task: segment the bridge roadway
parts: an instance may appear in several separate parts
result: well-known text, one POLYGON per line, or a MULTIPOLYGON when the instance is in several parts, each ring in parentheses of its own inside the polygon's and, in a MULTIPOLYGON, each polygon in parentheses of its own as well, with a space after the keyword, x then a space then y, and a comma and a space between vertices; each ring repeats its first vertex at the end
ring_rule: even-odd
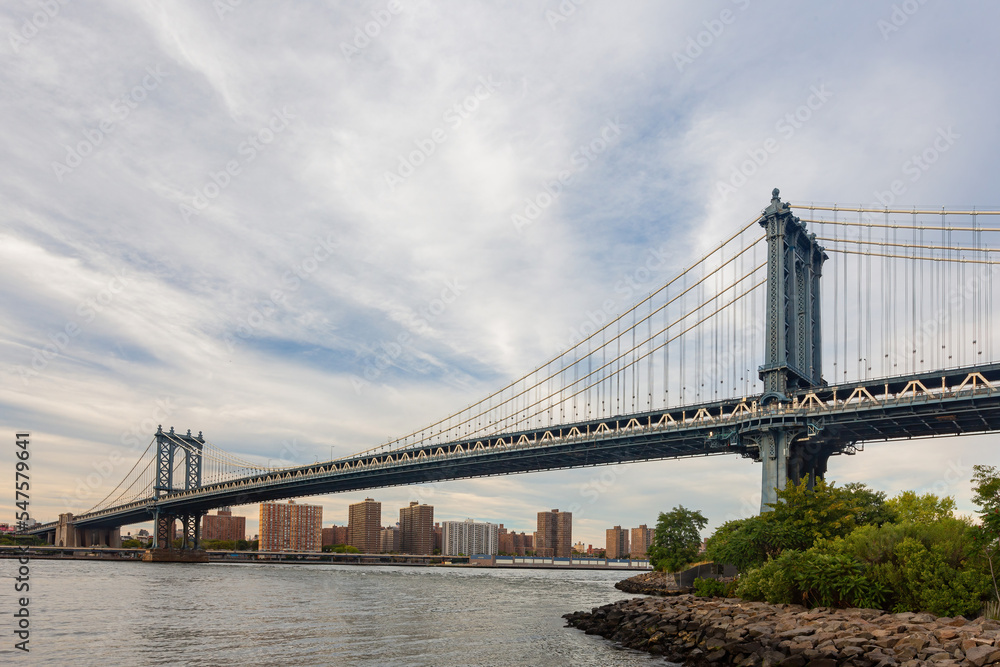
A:
MULTIPOLYGON (((836 444, 838 450, 851 454, 854 443, 969 434, 1000 429, 1000 363, 812 388, 795 393, 788 403, 759 404, 760 396, 719 401, 600 420, 573 423, 471 440, 421 446, 384 453, 377 452, 216 483, 74 517, 76 528, 104 528, 150 521, 154 506, 169 514, 203 512, 216 508, 273 500, 448 480, 642 461, 726 454, 736 454, 760 460, 753 435, 769 428, 802 427, 805 437, 836 444)), ((55 528, 55 522, 34 527, 27 534, 42 534, 55 528)))

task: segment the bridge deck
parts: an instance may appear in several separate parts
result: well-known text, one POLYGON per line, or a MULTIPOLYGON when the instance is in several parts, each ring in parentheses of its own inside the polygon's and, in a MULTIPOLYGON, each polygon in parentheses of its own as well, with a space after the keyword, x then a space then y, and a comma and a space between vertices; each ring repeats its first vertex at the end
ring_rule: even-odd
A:
MULTIPOLYGON (((228 481, 76 517, 76 527, 102 527, 126 525, 150 520, 154 506, 167 513, 202 512, 219 507, 255 503, 271 500, 457 479, 641 461, 725 454, 753 455, 753 448, 741 439, 742 434, 772 427, 801 426, 822 437, 850 443, 970 434, 1000 429, 1000 363, 987 366, 932 372, 814 388, 797 392, 788 403, 760 406, 758 397, 735 399, 504 434, 481 439, 429 445, 382 453, 374 453, 228 481)), ((52 530, 55 524, 45 524, 26 532, 41 533, 52 530)))

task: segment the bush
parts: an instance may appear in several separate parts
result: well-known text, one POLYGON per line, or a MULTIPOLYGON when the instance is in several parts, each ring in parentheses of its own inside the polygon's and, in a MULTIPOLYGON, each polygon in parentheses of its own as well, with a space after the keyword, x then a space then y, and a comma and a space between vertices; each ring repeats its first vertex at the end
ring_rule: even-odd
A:
POLYGON ((810 490, 804 482, 778 491, 779 502, 770 505, 772 511, 757 517, 724 523, 708 541, 708 554, 714 561, 735 564, 741 571, 736 593, 744 599, 815 606, 880 608, 895 611, 929 612, 945 616, 978 614, 987 600, 1000 600, 1000 588, 994 579, 1000 567, 1000 471, 990 466, 974 466, 973 501, 981 507, 982 527, 952 517, 954 498, 905 492, 890 500, 858 483, 841 488, 819 482, 810 490))
POLYGON ((705 555, 714 562, 735 565, 741 572, 761 565, 771 557, 777 556, 781 550, 781 543, 774 523, 769 521, 764 515, 745 519, 729 521, 720 526, 707 542, 705 555))
POLYGON ((895 552, 897 563, 895 569, 888 572, 892 579, 898 596, 893 607, 893 611, 927 611, 940 616, 972 615, 981 608, 983 599, 989 592, 991 582, 984 572, 974 567, 959 568, 948 562, 947 545, 935 545, 931 548, 911 538, 907 538, 897 546, 895 552))
POLYGON ((803 556, 796 569, 791 575, 795 590, 794 594, 798 601, 807 606, 882 608, 886 596, 889 590, 881 581, 869 577, 868 568, 863 564, 846 555, 823 553, 817 549, 810 549, 803 556))
POLYGON ((925 611, 941 616, 969 615, 977 612, 990 591, 991 581, 984 571, 972 528, 958 520, 945 519, 925 524, 890 524, 862 526, 844 538, 817 541, 816 545, 805 551, 789 550, 741 576, 737 593, 745 599, 781 603, 796 603, 808 606, 860 607, 919 612, 925 611))
POLYGON ((849 607, 880 607, 886 589, 880 582, 870 580, 866 575, 866 567, 847 556, 821 553, 817 550, 811 549, 805 552, 787 550, 778 557, 740 576, 737 594, 744 599, 764 601, 774 604, 802 604, 806 606, 849 607))
POLYGON ((739 577, 736 593, 739 597, 749 600, 765 601, 774 604, 789 604, 797 601, 795 587, 790 575, 797 563, 802 557, 802 553, 795 550, 786 550, 778 558, 770 559, 762 565, 747 572, 739 577))
POLYGON ((727 597, 731 592, 734 587, 731 585, 716 579, 706 579, 698 577, 694 580, 693 585, 695 595, 703 597, 727 597))
POLYGON ((758 516, 724 523, 707 542, 707 556, 716 562, 735 565, 741 572, 762 565, 769 559, 778 558, 784 550, 806 551, 817 541, 848 535, 859 522, 885 522, 888 518, 884 505, 884 494, 873 492, 863 485, 853 484, 841 489, 832 483, 818 482, 810 490, 804 480, 798 485, 789 482, 786 488, 777 492, 779 502, 769 505, 773 510, 758 516))

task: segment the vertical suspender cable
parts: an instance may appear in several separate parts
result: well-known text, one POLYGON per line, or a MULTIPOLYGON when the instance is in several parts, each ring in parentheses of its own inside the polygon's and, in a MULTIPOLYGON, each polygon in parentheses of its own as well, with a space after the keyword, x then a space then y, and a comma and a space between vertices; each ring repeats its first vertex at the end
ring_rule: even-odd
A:
MULTIPOLYGON (((837 383, 840 379, 838 374, 839 340, 839 268, 840 262, 846 259, 843 255, 837 255, 833 265, 833 284, 834 288, 833 309, 833 360, 833 382, 837 383)), ((840 232, 839 225, 836 224, 838 212, 834 206, 833 216, 834 222, 832 226, 832 231, 835 244, 839 246, 837 242, 840 232)))

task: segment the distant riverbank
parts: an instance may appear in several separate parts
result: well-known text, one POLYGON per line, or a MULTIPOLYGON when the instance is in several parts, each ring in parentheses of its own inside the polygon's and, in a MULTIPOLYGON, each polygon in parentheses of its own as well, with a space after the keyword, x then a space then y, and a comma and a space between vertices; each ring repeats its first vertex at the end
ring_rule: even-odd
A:
MULTIPOLYGON (((463 556, 335 553, 329 552, 273 552, 208 550, 209 562, 239 564, 272 563, 307 565, 330 564, 494 568, 577 570, 609 570, 620 571, 649 570, 648 561, 617 560, 582 558, 463 556)), ((131 548, 111 548, 34 546, 28 548, 27 554, 31 559, 130 561, 141 560, 147 550, 131 548)), ((26 553, 17 547, 0 546, 0 558, 16 558, 26 553)))

